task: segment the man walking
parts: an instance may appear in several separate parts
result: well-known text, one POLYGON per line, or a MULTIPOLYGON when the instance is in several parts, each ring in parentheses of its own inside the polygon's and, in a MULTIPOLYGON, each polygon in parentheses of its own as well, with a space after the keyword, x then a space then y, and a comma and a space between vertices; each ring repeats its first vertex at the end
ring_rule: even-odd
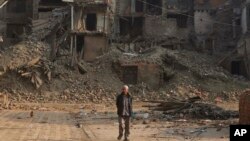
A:
POLYGON ((129 130, 130 118, 132 114, 132 98, 128 91, 128 89, 129 89, 127 85, 124 85, 122 89, 122 93, 121 94, 117 96, 116 102, 117 110, 119 125, 119 135, 117 139, 120 140, 122 139, 123 133, 124 128, 123 127, 123 123, 125 126, 125 137, 124 141, 129 141, 129 136, 130 132, 129 130))

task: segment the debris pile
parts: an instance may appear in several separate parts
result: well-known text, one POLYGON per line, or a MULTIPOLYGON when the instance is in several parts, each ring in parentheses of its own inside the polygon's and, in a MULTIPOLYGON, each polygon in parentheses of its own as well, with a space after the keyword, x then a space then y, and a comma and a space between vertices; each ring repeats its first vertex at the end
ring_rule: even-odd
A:
POLYGON ((214 94, 220 93, 224 101, 224 97, 235 97, 232 99, 237 99, 237 95, 232 92, 245 86, 234 82, 230 76, 218 70, 212 69, 213 67, 208 64, 204 67, 199 68, 198 65, 208 61, 204 59, 196 59, 199 58, 205 58, 204 56, 195 54, 195 52, 170 50, 161 48, 156 48, 155 51, 142 55, 135 56, 121 52, 119 49, 113 48, 106 54, 97 58, 95 62, 89 63, 82 61, 79 63, 77 68, 73 68, 69 65, 71 60, 68 52, 64 49, 60 49, 60 56, 52 62, 48 59, 50 55, 50 46, 42 42, 24 41, 3 51, 1 62, 1 66, 7 70, 2 75, 0 83, 1 92, 9 94, 11 100, 25 102, 27 101, 34 102, 59 102, 76 103, 93 102, 97 103, 108 102, 113 102, 120 91, 121 86, 124 85, 115 72, 112 64, 118 60, 130 61, 135 59, 141 61, 145 61, 149 60, 158 64, 165 70, 164 83, 159 90, 153 90, 146 84, 138 84, 130 86, 130 90, 133 96, 135 101, 148 100, 166 100, 172 97, 184 98, 187 97, 199 96, 206 100, 213 100, 218 96, 214 94), (197 69, 201 72, 208 71, 207 67, 211 67, 210 70, 216 74, 224 74, 217 78, 211 77, 205 77, 202 79, 195 77, 194 73, 197 69), (166 54, 169 54, 168 60, 175 60, 170 64, 165 63, 165 58, 166 54), (198 57, 192 61, 189 57, 192 56, 198 57), (229 79, 218 79, 225 76, 229 79), (230 84, 230 89, 224 89, 229 86, 230 84), (197 66, 195 62, 200 62, 197 66), (223 92, 227 90, 230 92, 223 92), (220 87, 216 87, 218 84, 220 87), (179 66, 184 66, 183 68, 179 66))
MULTIPOLYGON (((67 13, 60 12, 60 10, 54 10, 54 16, 50 17, 57 19, 54 23, 53 20, 47 20, 51 23, 47 26, 42 26, 33 31, 27 39, 11 47, 5 48, 1 50, 0 63, 0 72, 1 76, 0 85, 1 92, 8 93, 11 99, 15 101, 48 102, 52 101, 73 103, 92 102, 98 103, 105 102, 113 102, 120 91, 121 86, 124 85, 117 73, 115 72, 113 64, 116 62, 123 62, 127 64, 140 62, 156 64, 160 66, 159 70, 161 82, 160 88, 156 90, 151 88, 147 83, 139 83, 129 86, 134 99, 139 101, 144 100, 166 100, 172 97, 199 96, 207 100, 213 100, 220 95, 224 101, 226 96, 229 100, 237 100, 239 96, 234 93, 249 86, 249 84, 239 80, 235 80, 232 75, 222 69, 215 64, 216 60, 211 56, 193 51, 183 50, 176 50, 167 48, 169 42, 177 42, 178 39, 162 37, 158 39, 152 38, 138 38, 127 43, 115 43, 110 45, 110 50, 102 56, 97 57, 94 62, 88 63, 80 59, 78 60, 77 67, 70 66, 71 62, 71 56, 66 38, 67 33, 63 31, 64 27, 62 22, 68 18, 67 13), (56 40, 57 40, 55 57, 52 62, 50 56, 53 47, 44 42, 39 42, 52 32, 57 32, 56 40), (64 41, 66 44, 59 44, 64 41), (40 31, 45 31, 41 35, 40 31), (56 14, 63 13, 60 15, 56 14)), ((65 12, 68 9, 60 9, 65 12)))
POLYGON ((186 100, 182 100, 174 98, 168 101, 149 101, 153 103, 159 103, 155 105, 147 105, 148 108, 149 106, 151 110, 158 111, 164 111, 163 113, 167 115, 168 116, 172 116, 178 118, 187 118, 204 119, 221 120, 225 120, 231 118, 237 118, 239 115, 237 111, 224 110, 224 109, 215 105, 199 101, 202 99, 199 97, 193 97, 186 100))
POLYGON ((22 66, 18 68, 17 69, 18 74, 20 74, 20 76, 27 78, 32 82, 37 89, 41 87, 43 83, 42 76, 43 75, 47 77, 48 81, 52 80, 51 79, 51 72, 49 64, 47 60, 41 60, 41 58, 39 57, 35 59, 22 66))
POLYGON ((15 72, 16 73, 20 76, 26 78, 27 78, 33 83, 36 88, 40 88, 43 83, 42 76, 43 75, 47 76, 48 80, 52 79, 51 78, 51 76, 50 65, 49 67, 50 61, 44 56, 47 54, 48 50, 48 45, 41 42, 24 41, 20 43, 5 50, 5 54, 2 57, 1 66, 5 69, 5 73, 15 72))

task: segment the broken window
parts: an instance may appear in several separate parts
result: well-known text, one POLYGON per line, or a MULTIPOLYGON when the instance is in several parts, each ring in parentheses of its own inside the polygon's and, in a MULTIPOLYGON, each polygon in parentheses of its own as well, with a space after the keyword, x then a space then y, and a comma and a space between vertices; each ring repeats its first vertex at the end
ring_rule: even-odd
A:
POLYGON ((86 24, 86 29, 90 31, 94 31, 97 30, 97 15, 94 13, 89 13, 88 15, 87 13, 86 24))
POLYGON ((8 12, 23 13, 26 11, 26 0, 13 0, 9 2, 8 2, 7 6, 7 10, 8 12))
POLYGON ((130 18, 132 17, 124 17, 120 18, 120 35, 124 36, 129 35, 131 38, 139 36, 143 34, 144 18, 142 17, 130 18))
POLYGON ((187 25, 188 17, 184 15, 176 14, 169 14, 168 13, 167 18, 172 18, 176 19, 177 25, 179 28, 187 28, 187 25))
POLYGON ((137 66, 124 66, 123 69, 123 82, 126 84, 137 84, 138 68, 137 66))
POLYGON ((146 0, 147 4, 147 14, 152 15, 161 15, 162 13, 162 0, 146 0))

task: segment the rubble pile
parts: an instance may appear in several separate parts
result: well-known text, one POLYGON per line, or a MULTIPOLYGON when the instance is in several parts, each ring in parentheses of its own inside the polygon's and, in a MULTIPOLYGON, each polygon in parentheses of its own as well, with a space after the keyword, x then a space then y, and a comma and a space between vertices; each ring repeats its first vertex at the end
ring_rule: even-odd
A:
POLYGON ((182 50, 174 50, 166 49, 166 53, 162 56, 163 64, 162 64, 164 71, 164 78, 166 85, 161 90, 169 90, 171 95, 181 95, 187 93, 192 93, 193 89, 199 91, 203 94, 207 95, 208 100, 212 100, 217 97, 221 97, 225 100, 238 100, 240 92, 241 91, 249 87, 248 81, 236 79, 233 76, 233 75, 223 69, 216 64, 216 59, 212 56, 206 54, 202 54, 194 51, 182 50))
POLYGON ((168 51, 164 57, 163 55, 164 64, 165 62, 166 66, 172 66, 175 68, 173 69, 186 70, 193 73, 194 75, 200 79, 212 78, 223 79, 225 80, 228 79, 229 75, 229 73, 227 72, 222 68, 214 64, 214 60, 212 60, 212 57, 205 54, 201 54, 190 51, 181 51, 173 50, 175 51, 168 50, 168 51))
MULTIPOLYGON (((49 24, 50 28, 46 27, 40 30, 46 31, 42 38, 36 36, 38 32, 34 32, 29 38, 11 47, 2 50, 0 62, 1 76, 0 84, 1 92, 8 94, 11 99, 15 101, 47 102, 51 101, 75 103, 90 102, 100 103, 105 102, 113 102, 120 91, 121 86, 124 85, 114 70, 113 65, 116 62, 140 62, 156 64, 160 66, 163 79, 160 88, 156 90, 151 88, 147 83, 143 84, 129 85, 131 93, 135 100, 166 100, 174 96, 179 98, 186 97, 199 96, 207 100, 213 100, 220 95, 223 99, 232 100, 238 100, 238 94, 236 92, 249 86, 247 82, 233 79, 233 76, 216 65, 213 57, 193 51, 169 49, 161 46, 167 43, 164 37, 157 39, 148 39, 138 38, 131 43, 128 48, 124 47, 124 43, 118 44, 119 43, 112 44, 109 51, 103 55, 96 58, 94 62, 89 63, 79 60, 77 68, 72 68, 71 63, 71 57, 68 48, 60 47, 57 54, 56 59, 50 60, 51 46, 44 42, 37 41, 43 38, 62 20, 66 18, 63 14, 58 16, 59 20, 55 20, 55 24, 49 24)), ((56 41, 64 41, 65 36, 59 36, 56 41)))
POLYGON ((222 108, 215 105, 200 101, 202 99, 199 97, 193 97, 186 100, 175 99, 173 98, 169 101, 149 101, 158 104, 154 105, 149 105, 147 106, 151 108, 151 110, 158 111, 164 111, 164 113, 167 117, 184 118, 206 119, 217 120, 224 120, 232 118, 238 118, 239 114, 238 111, 225 110, 222 108))
POLYGON ((0 61, 1 66, 5 68, 6 69, 13 70, 26 64, 36 58, 44 56, 49 49, 48 45, 46 43, 42 42, 24 41, 21 42, 8 48, 5 48, 1 57, 0 61))
POLYGON ((46 75, 50 80, 51 78, 51 73, 49 65, 49 62, 45 56, 47 54, 48 50, 48 45, 42 42, 41 42, 24 41, 20 43, 9 48, 5 50, 5 54, 3 55, 2 56, 1 66, 6 69, 4 69, 6 74, 12 72, 17 73, 18 76, 23 77, 28 79, 33 83, 36 88, 38 88, 42 85, 43 81, 41 77, 41 75, 46 75))
POLYGON ((202 55, 197 55, 198 53, 186 51, 181 51, 178 53, 174 50, 170 50, 162 48, 155 48, 155 51, 146 54, 128 53, 121 52, 119 49, 113 48, 107 53, 97 58, 95 62, 89 63, 82 61, 86 70, 83 74, 80 69, 72 68, 70 65, 71 60, 67 50, 60 49, 60 56, 54 61, 49 60, 50 46, 42 42, 24 41, 4 51, 1 61, 6 70, 4 74, 2 74, 0 84, 2 92, 9 95, 10 99, 21 102, 29 101, 32 102, 48 102, 52 101, 56 102, 79 103, 89 102, 100 103, 106 102, 111 103, 116 99, 116 95, 120 92, 121 86, 124 85, 112 68, 113 63, 117 61, 127 61, 134 60, 154 62, 164 68, 165 72, 172 75, 168 80, 164 82, 160 89, 156 90, 151 89, 147 84, 142 84, 130 85, 130 89, 135 101, 150 100, 167 100, 172 97, 186 98, 187 97, 199 96, 206 100, 214 100, 217 96, 218 90, 222 98, 229 97, 228 100, 232 99, 237 100, 238 94, 233 92, 245 87, 235 82, 231 82, 230 86, 236 86, 232 91, 230 88, 229 92, 224 92, 225 89, 230 84, 218 88, 210 88, 216 86, 209 84, 211 80, 215 79, 217 84, 221 85, 227 83, 232 80, 232 77, 219 68, 212 69, 213 67, 212 63, 208 64, 205 63, 211 61, 211 60, 202 59, 202 55), (197 78, 194 72, 200 72, 206 76, 211 76, 211 77, 197 78), (212 71, 213 73, 219 77, 212 77, 212 71), (196 59, 190 59, 190 57, 196 56, 196 59), (198 67, 204 63, 205 64, 204 67, 198 67), (203 88, 209 88, 209 91, 203 88), (219 90, 223 88, 223 92, 219 90))

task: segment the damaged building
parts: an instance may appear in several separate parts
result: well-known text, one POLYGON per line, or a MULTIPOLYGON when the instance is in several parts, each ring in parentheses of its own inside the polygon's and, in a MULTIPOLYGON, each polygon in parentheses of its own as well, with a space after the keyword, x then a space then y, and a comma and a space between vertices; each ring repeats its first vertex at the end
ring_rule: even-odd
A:
POLYGON ((72 9, 72 13, 71 41, 71 47, 73 54, 73 58, 82 59, 86 61, 94 61, 96 57, 100 56, 101 55, 108 50, 108 37, 110 34, 110 25, 112 22, 111 16, 112 8, 112 1, 110 0, 96 0, 92 1, 86 0, 77 0, 71 1, 65 0, 63 1, 68 2, 71 4, 72 9))
POLYGON ((250 1, 248 0, 247 0, 242 3, 241 12, 241 22, 240 20, 241 25, 242 33, 241 37, 237 43, 237 46, 231 51, 221 60, 220 64, 226 69, 230 71, 233 75, 237 75, 246 77, 246 78, 250 79, 250 33, 250 11, 250 1))
POLYGON ((212 53, 217 53, 220 51, 227 51, 235 47, 238 40, 241 34, 241 26, 240 28, 241 20, 240 22, 241 16, 241 10, 240 12, 241 3, 240 1, 232 0, 233 1, 221 0, 194 0, 194 24, 195 42, 197 47, 203 50, 208 50, 212 53))
POLYGON ((26 32, 26 27, 30 19, 37 19, 38 17, 35 12, 35 2, 32 0, 8 0, 6 5, 3 8, 5 12, 4 17, 6 24, 6 28, 5 35, 6 37, 11 39, 22 38, 26 32))
MULTIPOLYGON (((134 53, 141 55, 153 53, 156 46, 161 46, 167 48, 178 48, 183 45, 188 44, 189 36, 193 28, 192 10, 193 10, 193 0, 117 0, 116 3, 114 20, 115 22, 113 28, 114 32, 113 36, 111 36, 113 40, 119 43, 123 43, 117 48, 125 53, 129 52, 134 53)), ((119 76, 120 80, 127 84, 145 84, 155 89, 159 88, 163 81, 162 70, 161 66, 155 63, 149 61, 150 59, 149 57, 146 61, 142 61, 134 59, 128 61, 122 60, 115 64, 115 69, 119 76)))
POLYGON ((35 31, 37 27, 37 25, 40 25, 48 23, 48 19, 52 16, 52 11, 57 8, 64 6, 66 6, 67 5, 61 1, 63 0, 52 0, 54 1, 48 0, 5 0, 3 6, 1 6, 1 17, 5 23, 6 24, 6 28, 4 34, 5 37, 9 39, 22 39, 26 34, 30 34, 34 28, 35 31))
POLYGON ((127 39, 135 38, 139 36, 148 37, 152 37, 156 38, 158 37, 165 36, 171 38, 188 39, 188 36, 192 27, 192 21, 189 17, 190 13, 192 16, 192 8, 193 4, 192 0, 117 0, 116 3, 115 29, 116 38, 127 39))

